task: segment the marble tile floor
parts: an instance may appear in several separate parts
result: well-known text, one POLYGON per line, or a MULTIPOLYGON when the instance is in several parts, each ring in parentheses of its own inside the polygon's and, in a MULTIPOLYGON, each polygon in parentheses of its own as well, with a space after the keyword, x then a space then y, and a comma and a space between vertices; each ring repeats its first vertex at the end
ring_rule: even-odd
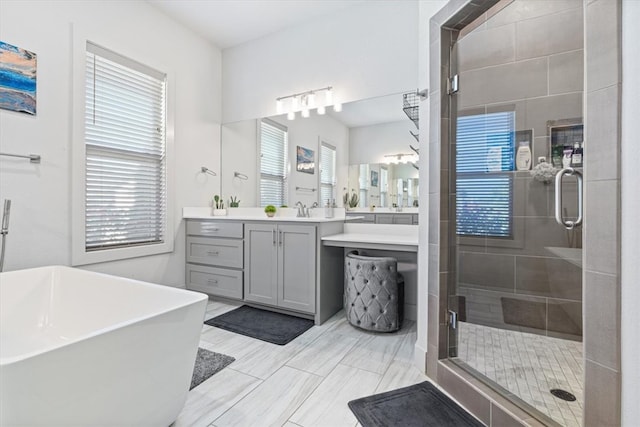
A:
POLYGON ((458 358, 471 367, 529 404, 561 425, 569 427, 581 427, 583 404, 583 342, 578 342, 522 332, 506 330, 464 322, 460 322, 458 341, 458 358), (571 392, 577 397, 575 402, 568 402, 553 396, 548 390, 558 388, 571 392))
MULTIPOLYGON (((209 326, 203 325, 200 347, 232 356, 236 361, 189 392, 187 403, 172 427, 195 426, 225 427, 230 426, 276 426, 299 427, 322 426, 358 426, 357 420, 346 404, 350 400, 407 386, 428 380, 413 364, 413 350, 416 337, 416 322, 405 321, 402 330, 391 334, 375 334, 356 329, 347 323, 344 313, 340 312, 322 325, 315 326, 285 346, 279 346, 209 326)), ((206 320, 231 310, 239 306, 209 300, 206 320)))

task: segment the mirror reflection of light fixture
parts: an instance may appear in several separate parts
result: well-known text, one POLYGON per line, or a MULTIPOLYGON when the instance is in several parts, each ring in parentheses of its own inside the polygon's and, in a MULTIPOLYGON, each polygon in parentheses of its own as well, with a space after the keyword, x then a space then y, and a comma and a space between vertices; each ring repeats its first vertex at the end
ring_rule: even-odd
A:
POLYGON ((383 157, 387 158, 386 163, 392 163, 396 164, 403 163, 409 163, 415 161, 415 154, 411 153, 398 153, 396 154, 392 154, 386 155, 383 157))
POLYGON ((342 105, 339 101, 334 103, 333 88, 330 86, 322 88, 316 89, 276 98, 276 109, 278 114, 287 113, 287 120, 295 120, 295 112, 300 111, 303 118, 310 117, 310 110, 316 108, 319 115, 326 114, 326 106, 333 106, 334 111, 338 112, 342 111, 342 105), (318 100, 317 92, 324 92, 324 102, 318 100), (288 110, 284 101, 290 99, 288 110))

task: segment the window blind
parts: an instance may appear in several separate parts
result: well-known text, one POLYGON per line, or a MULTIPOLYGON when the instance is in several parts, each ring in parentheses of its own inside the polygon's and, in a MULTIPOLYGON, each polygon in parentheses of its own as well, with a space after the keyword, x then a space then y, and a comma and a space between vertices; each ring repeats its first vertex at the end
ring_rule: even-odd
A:
POLYGON ((287 154, 288 140, 288 131, 286 127, 267 119, 262 119, 260 129, 261 136, 260 179, 260 200, 261 206, 273 205, 278 207, 287 204, 286 177, 287 154))
POLYGON ((87 43, 86 58, 85 158, 86 162, 85 213, 85 244, 87 252, 136 245, 156 244, 165 242, 167 200, 166 187, 165 124, 166 78, 164 74, 91 43, 87 43))
POLYGON ((335 198, 335 192, 334 190, 336 182, 336 148, 324 142, 321 143, 320 164, 321 196, 320 201, 320 205, 323 206, 329 201, 329 203, 333 203, 335 198))
POLYGON ((472 236, 510 237, 512 232, 513 177, 510 172, 514 168, 514 111, 459 117, 457 121, 456 162, 456 208, 457 234, 472 236))
POLYGON ((381 167, 380 172, 380 207, 386 207, 390 206, 388 199, 388 169, 385 167, 381 167))
POLYGON ((359 207, 368 207, 368 196, 370 169, 368 164, 360 164, 359 167, 359 207))

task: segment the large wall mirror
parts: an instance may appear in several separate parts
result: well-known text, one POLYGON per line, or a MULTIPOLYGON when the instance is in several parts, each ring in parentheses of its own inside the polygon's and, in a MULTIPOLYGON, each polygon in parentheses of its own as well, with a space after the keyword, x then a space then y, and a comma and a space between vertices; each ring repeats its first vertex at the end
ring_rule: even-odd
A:
POLYGON ((418 206, 418 183, 417 154, 411 147, 417 148, 416 127, 403 110, 403 92, 344 104, 341 113, 328 108, 326 115, 318 115, 314 109, 308 118, 302 118, 298 112, 294 121, 283 115, 222 124, 221 191, 224 200, 235 197, 242 207, 254 207, 266 204, 265 200, 280 200, 280 193, 287 193, 283 203, 293 207, 298 201, 310 207, 315 203, 323 207, 329 199, 342 207, 344 193, 356 194, 358 199, 357 207, 418 206), (278 141, 287 140, 287 153, 277 152, 278 141), (265 197, 260 198, 260 187, 265 197), (266 172, 261 176, 261 168, 266 172))

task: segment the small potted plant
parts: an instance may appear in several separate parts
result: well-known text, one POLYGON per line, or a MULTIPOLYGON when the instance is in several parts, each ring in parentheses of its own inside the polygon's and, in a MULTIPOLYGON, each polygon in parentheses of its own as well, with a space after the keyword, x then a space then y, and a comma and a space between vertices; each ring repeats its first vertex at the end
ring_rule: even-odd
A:
POLYGON ((234 196, 232 196, 229 200, 228 204, 229 208, 235 208, 239 207, 240 200, 236 199, 238 198, 234 196))
POLYGON ((276 211, 276 207, 272 205, 267 205, 264 209, 265 212, 268 217, 272 217, 275 215, 276 211))
POLYGON ((223 216, 227 215, 227 211, 224 207, 224 202, 220 196, 216 195, 215 195, 213 199, 213 210, 212 212, 213 216, 223 216))
POLYGON ((348 192, 344 194, 343 198, 344 206, 347 210, 352 209, 357 207, 359 203, 359 198, 354 189, 352 189, 352 193, 350 196, 348 192))

